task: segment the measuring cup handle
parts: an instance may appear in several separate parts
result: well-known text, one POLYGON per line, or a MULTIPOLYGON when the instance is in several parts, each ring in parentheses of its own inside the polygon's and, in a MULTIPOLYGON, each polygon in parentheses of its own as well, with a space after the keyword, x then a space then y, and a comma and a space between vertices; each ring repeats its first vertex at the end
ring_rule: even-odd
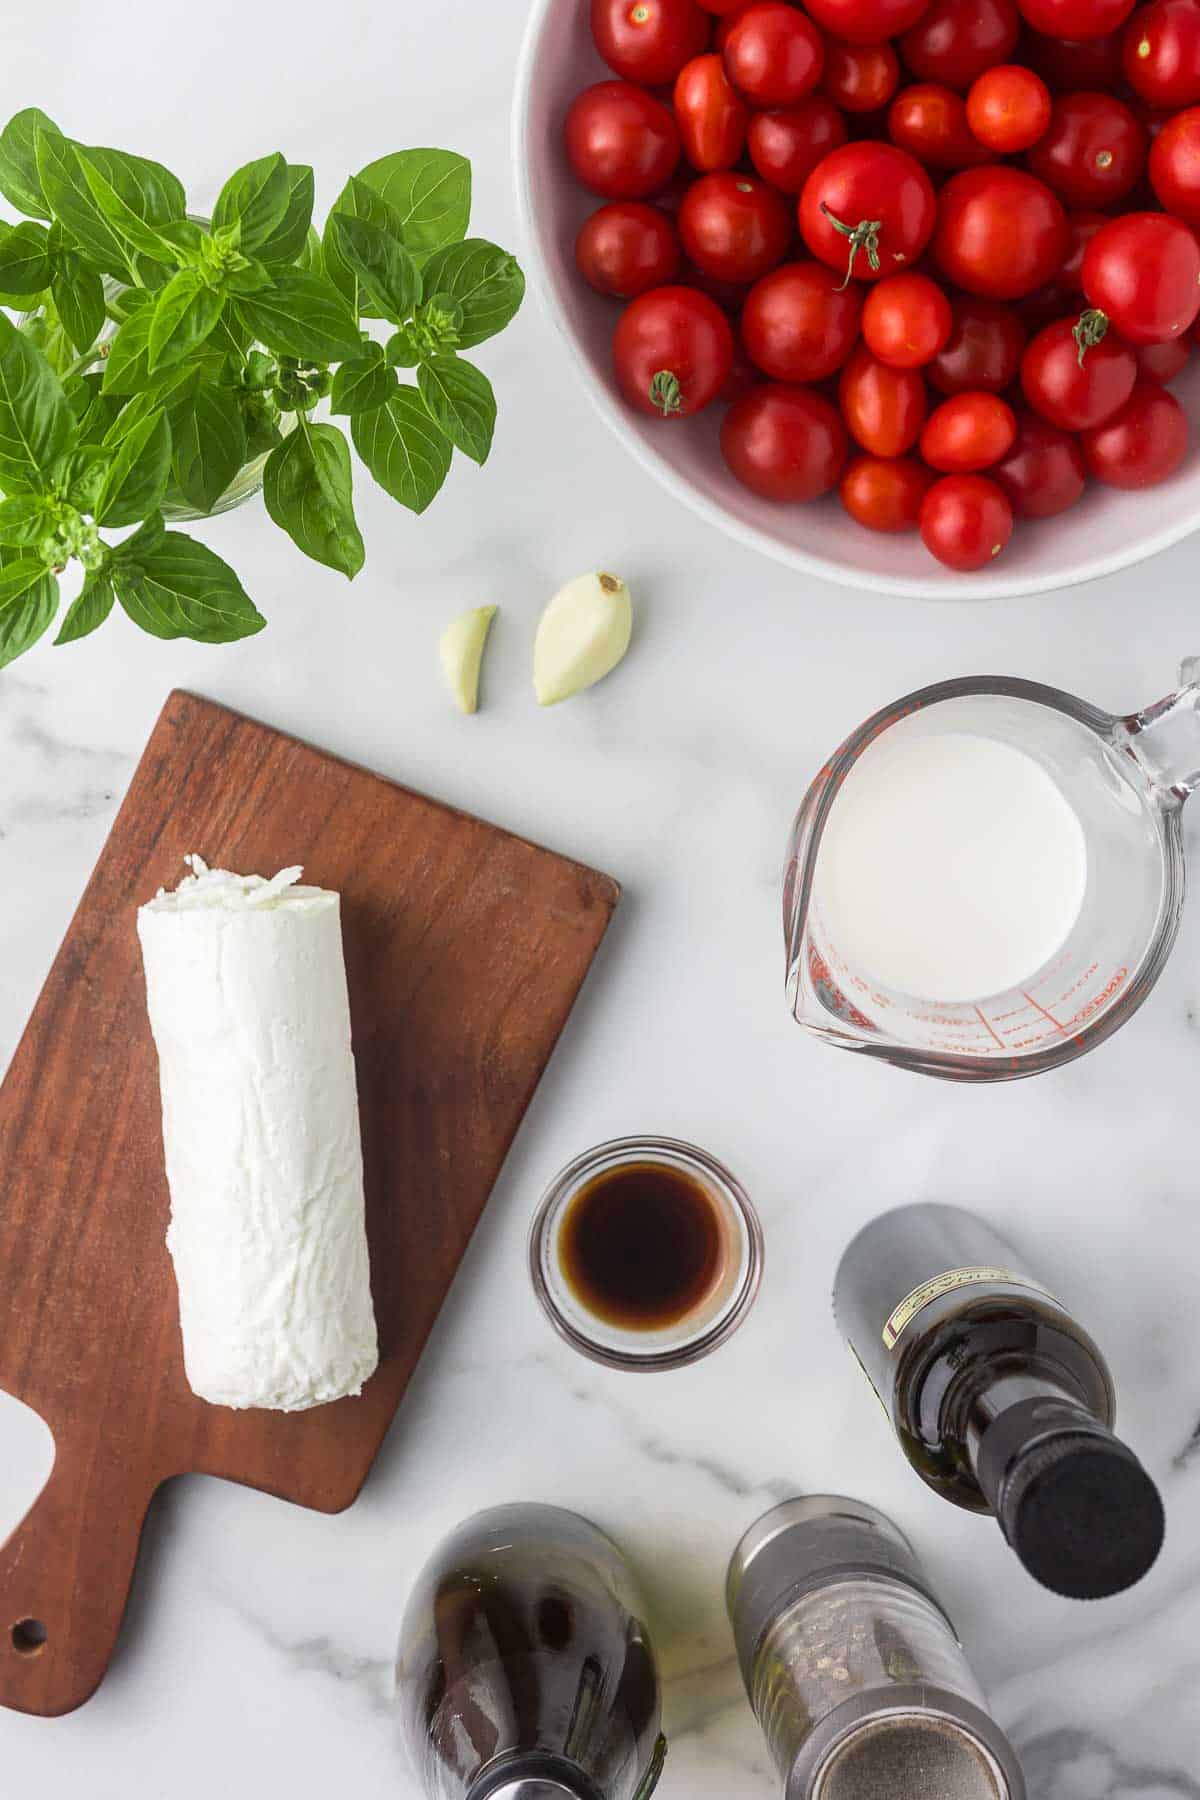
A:
POLYGON ((1156 790, 1181 804, 1200 783, 1200 657, 1186 659, 1181 667, 1181 687, 1161 700, 1119 722, 1115 736, 1118 748, 1124 751, 1139 768, 1156 790))

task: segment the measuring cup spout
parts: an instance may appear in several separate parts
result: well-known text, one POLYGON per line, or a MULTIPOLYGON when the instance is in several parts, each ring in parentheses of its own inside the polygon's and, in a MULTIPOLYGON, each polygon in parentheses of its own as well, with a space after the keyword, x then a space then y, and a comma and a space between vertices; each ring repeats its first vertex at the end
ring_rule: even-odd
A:
POLYGON ((1180 805, 1200 783, 1200 656, 1186 659, 1181 668, 1181 688, 1149 707, 1119 721, 1114 737, 1116 748, 1127 756, 1161 795, 1171 795, 1180 805))

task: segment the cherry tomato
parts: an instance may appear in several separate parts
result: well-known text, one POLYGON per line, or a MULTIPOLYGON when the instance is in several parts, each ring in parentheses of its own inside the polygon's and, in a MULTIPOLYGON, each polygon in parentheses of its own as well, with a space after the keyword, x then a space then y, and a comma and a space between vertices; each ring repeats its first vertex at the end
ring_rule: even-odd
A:
POLYGON ((1069 244, 1066 256, 1055 279, 1056 283, 1069 292, 1082 292, 1082 268, 1084 255, 1088 245, 1096 234, 1108 221, 1103 213, 1086 211, 1067 213, 1069 244))
POLYGON ((585 223, 577 236, 575 252, 577 268, 591 286, 600 293, 627 299, 672 281, 678 271, 680 256, 678 236, 669 218, 660 210, 643 202, 612 202, 598 209, 585 223))
POLYGON ((742 341, 751 360, 767 375, 776 381, 815 382, 832 375, 844 362, 857 340, 863 301, 858 286, 839 287, 834 273, 823 263, 808 261, 788 264, 767 274, 751 289, 741 316, 742 341))
POLYGON ((807 15, 781 0, 758 0, 737 15, 724 46, 726 73, 737 88, 758 107, 790 105, 812 91, 820 81, 824 59, 824 41, 807 15))
POLYGON ((644 90, 628 83, 607 80, 582 92, 573 103, 566 120, 566 145, 570 166, 579 182, 608 199, 642 199, 667 185, 679 160, 680 146, 676 124, 668 108, 644 90))
POLYGON ((1177 399, 1162 387, 1152 383, 1139 383, 1122 407, 1102 424, 1081 434, 1080 445, 1089 473, 1106 485, 1127 489, 1141 489, 1163 481, 1178 468, 1187 453, 1189 433, 1186 415, 1177 399))
POLYGON ((1156 107, 1134 95, 1131 105, 1131 109, 1146 133, 1151 145, 1175 115, 1171 109, 1156 107))
POLYGON ((1080 354, 1081 346, 1075 335, 1077 320, 1068 317, 1042 329, 1028 345, 1021 363, 1021 384, 1029 405, 1045 419, 1065 430, 1082 431, 1105 422, 1125 403, 1134 387, 1137 370, 1133 352, 1110 331, 1080 354))
POLYGON ((628 403, 644 413, 666 419, 694 414, 718 396, 731 372, 735 340, 728 319, 713 300, 689 287, 669 286, 655 289, 632 301, 619 319, 614 339, 614 360, 617 382, 628 403))
POLYGON ((1012 446, 1016 435, 1016 420, 1012 408, 994 393, 980 391, 963 393, 942 401, 927 418, 920 437, 920 454, 927 465, 944 473, 971 473, 988 468, 1000 461, 1012 446))
POLYGON ((983 71, 1009 60, 1018 40, 1021 19, 1012 0, 934 0, 918 23, 900 37, 899 48, 905 64, 919 80, 941 83, 964 92, 983 71))
POLYGON ((862 311, 862 337, 874 356, 893 368, 918 368, 930 362, 946 345, 952 329, 952 305, 942 289, 925 274, 910 272, 889 277, 870 288, 862 311))
POLYGON ((1022 44, 1023 61, 1038 72, 1053 90, 1068 93, 1078 91, 1110 91, 1122 82, 1122 33, 1118 31, 1105 36, 1079 40, 1046 37, 1033 32, 1025 32, 1022 44))
POLYGON ((1126 79, 1140 97, 1156 106, 1175 109, 1188 107, 1200 100, 1200 10, 1192 0, 1156 0, 1135 12, 1126 27, 1123 42, 1123 65, 1126 79))
POLYGON ((908 30, 916 24, 928 8, 931 0, 806 0, 806 9, 817 24, 833 37, 845 43, 865 45, 882 44, 908 30))
POLYGON ((892 533, 915 529, 918 523, 921 503, 935 476, 914 457, 887 458, 864 454, 855 457, 847 466, 838 491, 845 510, 858 523, 875 531, 892 533))
POLYGON ((1165 208, 1200 229, 1200 105, 1176 114, 1163 129, 1152 145, 1149 161, 1150 179, 1157 198, 1165 208))
POLYGON ((1088 304, 1105 314, 1118 335, 1131 345, 1152 344, 1179 337, 1192 325, 1200 311, 1200 246, 1189 226, 1165 213, 1128 213, 1105 223, 1088 244, 1083 260, 1082 285, 1088 304))
POLYGON ((744 151, 750 111, 726 77, 722 60, 717 54, 709 53, 691 59, 680 71, 674 88, 674 112, 685 156, 696 170, 708 172, 732 168, 744 151))
POLYGON ((719 16, 727 15, 741 9, 746 4, 748 0, 698 0, 698 2, 705 10, 711 14, 719 16))
POLYGON ((1135 0, 1017 0, 1023 18, 1035 31, 1052 37, 1080 41, 1090 40, 1116 32, 1123 24, 1133 10, 1135 0))
POLYGON ((952 331, 944 348, 927 367, 926 374, 933 387, 943 394, 956 394, 972 390, 1002 392, 1017 377, 1027 337, 1020 319, 1011 307, 981 299, 963 297, 952 301, 952 331))
POLYGON ((863 140, 833 151, 810 175, 801 194, 799 213, 801 233, 811 252, 832 267, 870 282, 914 264, 928 242, 935 222, 936 202, 928 174, 908 153, 892 145, 863 140))
POLYGON ((808 177, 829 152, 846 143, 848 134, 841 112, 825 96, 813 95, 788 108, 756 112, 751 116, 747 140, 750 157, 758 173, 773 186, 792 196, 799 196, 808 177))
POLYGON ((686 256, 702 271, 722 281, 751 282, 782 260, 792 236, 792 213, 783 197, 756 177, 733 172, 708 174, 696 181, 685 196, 677 221, 686 256))
POLYGON ((732 317, 738 315, 750 289, 750 283, 721 280, 700 269, 684 258, 679 273, 679 284, 695 288, 716 302, 721 309, 732 317))
POLYGON ((900 80, 899 60, 890 45, 860 46, 831 42, 827 44, 822 84, 823 92, 845 111, 855 114, 873 112, 885 106, 895 92, 900 80))
POLYGON ((1052 106, 1050 92, 1044 81, 1033 71, 1020 65, 1003 64, 984 72, 972 85, 966 100, 967 123, 974 136, 989 149, 1002 154, 1012 154, 1029 148, 1041 138, 1050 122, 1052 106))
POLYGON ((1058 198, 1036 177, 1005 164, 960 172, 951 178, 939 196, 937 224, 931 249, 936 263, 951 281, 972 294, 1008 300, 1030 293, 1053 277, 1064 260, 1069 242, 1065 215, 1058 198))
POLYGON ((765 383, 729 409, 720 433, 721 452, 734 475, 747 487, 770 500, 799 503, 814 499, 836 486, 849 449, 846 430, 834 407, 814 389, 765 383))
POLYGON ((1115 204, 1133 189, 1146 166, 1147 134, 1128 106, 1113 96, 1096 93, 1076 93, 1055 100, 1048 129, 1029 154, 1029 169, 1073 207, 1097 208, 1115 204))
POLYGON ((867 348, 860 346, 844 366, 839 384, 839 398, 842 414, 853 437, 864 449, 883 458, 901 455, 916 443, 926 416, 927 396, 920 372, 892 368, 875 358, 867 348))
POLYGON ((1138 368, 1138 379, 1151 381, 1162 385, 1169 384, 1179 375, 1190 360, 1190 344, 1187 340, 1176 339, 1168 342, 1136 346, 1134 352, 1138 368))
POLYGON ((718 404, 731 405, 744 397, 761 384, 761 372, 754 366, 740 344, 735 344, 733 360, 729 373, 717 398, 718 404))
POLYGON ((939 561, 956 570, 970 572, 986 566, 1004 549, 1013 531, 1013 512, 1005 491, 993 480, 975 473, 945 476, 930 487, 922 503, 919 522, 923 544, 939 561))
POLYGON ((887 121, 888 136, 898 145, 929 167, 937 169, 956 170, 992 161, 992 155, 969 130, 964 99, 951 88, 934 83, 919 83, 903 89, 892 102, 887 121))
POLYGON ((1017 414, 1016 438, 1008 452, 992 471, 992 475, 1006 493, 1017 517, 1039 518, 1052 516, 1067 509, 1081 497, 1086 483, 1085 463, 1076 438, 1024 407, 1017 414))
POLYGON ((593 37, 601 56, 620 77, 651 87, 671 83, 687 61, 705 49, 711 32, 711 21, 695 0, 591 0, 591 25, 593 37))

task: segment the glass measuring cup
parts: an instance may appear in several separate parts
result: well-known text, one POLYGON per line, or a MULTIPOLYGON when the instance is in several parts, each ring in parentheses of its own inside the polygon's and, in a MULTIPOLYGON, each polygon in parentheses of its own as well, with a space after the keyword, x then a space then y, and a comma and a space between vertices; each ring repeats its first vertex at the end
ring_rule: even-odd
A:
POLYGON ((1200 779, 1200 657, 1184 663, 1180 689, 1143 711, 1120 718, 1055 688, 1008 677, 963 678, 921 689, 877 713, 846 740, 814 780, 796 817, 784 887, 788 996, 796 1020, 826 1042, 951 1080, 992 1081, 1023 1077, 1057 1067, 1101 1043, 1138 1008, 1160 974, 1177 935, 1186 884, 1181 822, 1183 804, 1200 779), (841 786, 853 767, 867 767, 883 741, 965 733, 1001 741, 1032 757, 1052 779, 1080 821, 1086 850, 1086 886, 1077 919, 1062 945, 1021 986, 966 1002, 936 1000, 887 988, 865 970, 851 966, 839 949, 836 918, 825 917, 813 886, 823 834, 841 786))

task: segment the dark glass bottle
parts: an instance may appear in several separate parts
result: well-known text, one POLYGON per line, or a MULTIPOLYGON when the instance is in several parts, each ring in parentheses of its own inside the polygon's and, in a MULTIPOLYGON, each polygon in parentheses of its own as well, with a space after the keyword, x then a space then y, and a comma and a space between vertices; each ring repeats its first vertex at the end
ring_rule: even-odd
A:
POLYGON ((842 1257, 835 1281, 834 1310, 839 1327, 873 1386, 912 1465, 933 1490, 963 1507, 994 1514, 1023 1564, 1042 1584, 1070 1597, 1097 1598, 1127 1588, 1149 1569, 1162 1543, 1163 1517, 1159 1494, 1135 1456, 1113 1433, 1114 1394, 1110 1373, 1096 1344, 1026 1267, 1013 1248, 978 1217, 957 1207, 920 1203, 883 1214, 860 1232, 842 1257))
POLYGON ((660 1734, 660 1683, 634 1578, 615 1544, 589 1522, 566 1510, 542 1505, 510 1505, 469 1518, 440 1546, 418 1580, 407 1607, 399 1649, 398 1692, 408 1746, 428 1800, 647 1800, 657 1780, 666 1746, 660 1734))

